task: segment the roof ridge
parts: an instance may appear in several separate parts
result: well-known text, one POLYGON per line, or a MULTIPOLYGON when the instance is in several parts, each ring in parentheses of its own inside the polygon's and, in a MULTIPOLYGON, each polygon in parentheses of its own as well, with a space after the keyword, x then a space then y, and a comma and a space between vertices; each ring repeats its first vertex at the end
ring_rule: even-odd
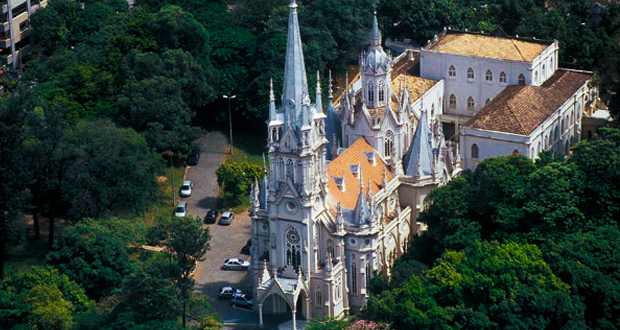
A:
POLYGON ((512 42, 511 43, 515 48, 521 57, 523 61, 527 61, 521 52, 519 48, 515 43, 513 39, 508 39, 512 42))

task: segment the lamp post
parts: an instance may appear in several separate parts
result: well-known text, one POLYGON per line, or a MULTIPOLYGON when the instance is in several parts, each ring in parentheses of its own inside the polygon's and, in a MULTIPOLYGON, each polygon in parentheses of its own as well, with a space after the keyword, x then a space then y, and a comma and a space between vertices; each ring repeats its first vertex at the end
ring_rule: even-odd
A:
POLYGON ((223 95, 223 98, 228 99, 228 114, 229 120, 230 140, 230 150, 231 156, 233 153, 233 140, 232 127, 231 108, 231 100, 237 97, 236 96, 236 95, 229 96, 227 95, 223 95))

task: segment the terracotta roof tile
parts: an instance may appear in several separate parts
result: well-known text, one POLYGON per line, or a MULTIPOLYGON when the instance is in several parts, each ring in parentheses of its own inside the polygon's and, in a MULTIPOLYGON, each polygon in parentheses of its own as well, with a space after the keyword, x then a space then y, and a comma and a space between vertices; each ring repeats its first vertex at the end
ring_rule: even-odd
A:
POLYGON ((431 45, 429 49, 436 51, 466 55, 501 59, 506 60, 531 62, 549 46, 552 42, 537 41, 524 39, 496 37, 488 35, 464 32, 448 32, 437 41, 431 45))
POLYGON ((570 98, 582 86, 592 77, 591 73, 580 71, 571 71, 564 69, 559 69, 542 85, 538 87, 530 85, 516 85, 508 86, 503 90, 468 121, 464 126, 470 128, 509 133, 528 136, 570 98))
MULTIPOLYGON (((391 88, 393 93, 399 101, 401 97, 400 92, 401 83, 403 83, 405 88, 411 95, 411 101, 413 102, 417 101, 420 97, 422 92, 426 92, 439 82, 437 81, 423 78, 404 73, 399 75, 391 81, 391 88)), ((392 99, 391 102, 391 108, 397 111, 398 107, 398 103, 392 99)))
POLYGON ((331 161, 328 167, 328 172, 329 180, 327 184, 329 191, 328 203, 332 213, 335 212, 337 203, 340 202, 342 207, 348 209, 354 209, 356 204, 360 189, 359 179, 353 173, 349 165, 356 165, 360 163, 363 181, 363 191, 366 195, 368 190, 368 180, 370 179, 370 187, 372 195, 376 194, 382 188, 384 169, 387 173, 387 177, 388 181, 392 180, 393 176, 382 159, 364 138, 360 138, 335 159, 331 161), (341 177, 344 170, 345 184, 346 189, 343 193, 336 184, 334 177, 341 177), (375 154, 376 165, 372 166, 364 152, 375 154))

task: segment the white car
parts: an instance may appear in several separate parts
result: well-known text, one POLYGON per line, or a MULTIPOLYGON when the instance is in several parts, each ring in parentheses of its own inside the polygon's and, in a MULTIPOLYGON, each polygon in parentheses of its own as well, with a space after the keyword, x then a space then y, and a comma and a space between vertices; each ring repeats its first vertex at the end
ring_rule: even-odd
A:
POLYGON ((183 197, 187 197, 191 196, 193 187, 194 185, 193 181, 187 180, 185 180, 182 185, 180 191, 180 196, 183 197))
POLYGON ((239 258, 227 258, 224 262, 222 266, 223 271, 224 270, 246 270, 250 267, 250 262, 246 260, 239 258))
POLYGON ((179 202, 177 206, 174 211, 174 215, 177 217, 185 217, 187 214, 188 204, 185 202, 179 202))
POLYGON ((234 213, 232 212, 224 212, 221 217, 219 221, 219 224, 224 225, 230 225, 234 218, 234 213))

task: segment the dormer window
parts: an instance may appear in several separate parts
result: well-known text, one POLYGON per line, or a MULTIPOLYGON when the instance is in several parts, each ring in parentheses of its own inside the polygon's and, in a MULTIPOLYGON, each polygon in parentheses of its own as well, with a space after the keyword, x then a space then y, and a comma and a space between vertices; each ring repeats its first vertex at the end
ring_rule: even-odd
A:
POLYGON ((354 176, 358 176, 359 169, 359 165, 357 164, 349 164, 350 169, 352 173, 354 176))
POLYGON ((364 154, 366 157, 369 163, 374 166, 376 165, 376 160, 375 153, 371 151, 365 151, 364 154))

